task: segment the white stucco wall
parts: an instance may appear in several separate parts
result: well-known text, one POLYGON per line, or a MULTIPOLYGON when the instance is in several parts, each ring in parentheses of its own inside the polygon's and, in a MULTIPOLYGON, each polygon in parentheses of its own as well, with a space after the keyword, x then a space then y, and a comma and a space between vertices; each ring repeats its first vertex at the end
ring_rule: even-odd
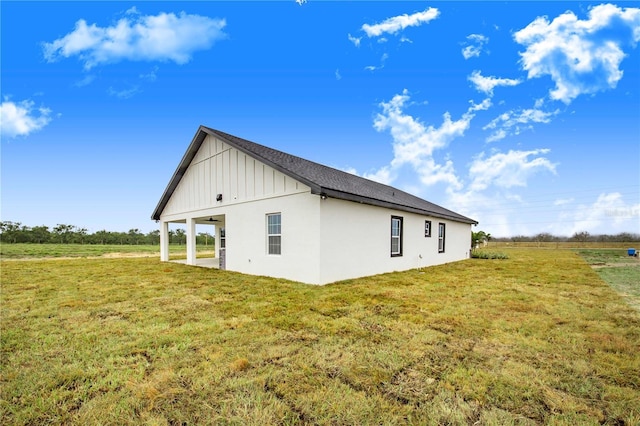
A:
POLYGON ((307 192, 235 204, 215 209, 215 214, 225 215, 226 245, 226 265, 228 270, 249 274, 283 278, 310 284, 323 284, 382 273, 407 270, 461 260, 469 257, 471 225, 389 209, 329 198, 324 200, 307 192), (282 255, 267 255, 266 214, 281 213, 282 255), (391 257, 390 251, 391 215, 403 217, 403 256, 391 257), (438 223, 446 223, 445 253, 438 253, 438 223), (424 237, 424 220, 432 220, 432 237, 424 237))
MULTIPOLYGON (((309 192, 303 193, 287 194, 241 203, 233 203, 223 206, 171 215, 160 219, 180 221, 192 218, 212 216, 225 219, 216 224, 225 228, 225 240, 226 270, 255 275, 261 275, 292 280, 312 284, 320 284, 319 260, 320 256, 319 218, 320 212, 319 205, 320 197, 309 192), (281 213, 281 255, 268 255, 266 214, 281 213)), ((216 241, 219 249, 219 238, 217 234, 216 241)))
POLYGON ((469 257, 471 225, 400 211, 329 198, 321 202, 321 219, 320 284, 387 272, 399 271, 462 260, 469 257), (391 216, 403 217, 403 251, 402 256, 391 257, 391 216), (438 223, 446 223, 445 253, 438 253, 438 223), (425 220, 432 220, 432 237, 424 237, 425 220))
POLYGON ((319 207, 320 197, 308 193, 283 196, 256 201, 245 205, 235 205, 225 209, 226 225, 226 242, 227 270, 235 271, 255 275, 263 275, 314 284, 320 283, 319 259, 320 255, 319 220, 319 207), (267 235, 266 214, 281 213, 281 255, 269 255, 267 248, 267 235))

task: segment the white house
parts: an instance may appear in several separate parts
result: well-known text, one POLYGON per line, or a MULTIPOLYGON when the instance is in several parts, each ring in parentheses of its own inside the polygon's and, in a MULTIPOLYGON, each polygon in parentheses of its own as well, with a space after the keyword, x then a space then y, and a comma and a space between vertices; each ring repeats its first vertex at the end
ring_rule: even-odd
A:
POLYGON ((187 249, 187 264, 196 264, 195 236, 196 224, 216 225, 216 255, 220 260, 220 268, 250 274, 283 278, 311 284, 322 284, 381 273, 406 270, 457 261, 468 257, 471 244, 471 227, 476 221, 397 189, 242 139, 201 125, 166 188, 151 218, 160 222, 161 261, 169 261, 168 223, 186 223, 187 249))

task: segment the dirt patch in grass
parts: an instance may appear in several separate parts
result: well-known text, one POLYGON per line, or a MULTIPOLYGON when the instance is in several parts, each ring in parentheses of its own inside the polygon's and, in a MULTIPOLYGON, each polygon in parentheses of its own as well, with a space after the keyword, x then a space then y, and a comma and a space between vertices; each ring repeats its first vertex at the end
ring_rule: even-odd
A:
MULTIPOLYGON (((86 259, 112 259, 135 258, 159 258, 159 253, 131 252, 109 252, 101 255, 93 256, 88 256, 79 254, 74 256, 58 256, 50 257, 46 256, 36 257, 21 257, 2 259, 2 261, 44 261, 67 260, 76 259, 80 257, 86 259)), ((197 256, 200 258, 205 258, 214 257, 215 253, 214 251, 198 251, 197 256)), ((183 256, 172 254, 170 258, 172 259, 179 259, 186 256, 183 256)))
POLYGON ((613 289, 632 307, 640 312, 640 258, 628 255, 625 250, 591 250, 582 250, 578 252, 590 265, 597 272, 601 279, 605 282, 613 289))
POLYGON ((512 249, 507 260, 466 261, 414 271, 382 275, 319 287, 281 280, 159 262, 153 258, 81 259, 59 261, 1 262, 0 415, 6 424, 426 424, 636 424, 640 423, 640 317, 575 252, 512 249))
POLYGON ((112 253, 106 253, 102 255, 96 256, 72 256, 42 257, 28 257, 16 258, 2 259, 2 261, 45 261, 68 260, 76 259, 79 257, 86 259, 97 259, 132 258, 140 258, 159 257, 159 254, 153 253, 119 253, 116 252, 112 253))
MULTIPOLYGON (((80 258, 123 257, 151 257, 160 255, 160 249, 158 245, 123 245, 113 244, 109 245, 89 244, 30 244, 22 243, 12 244, 2 243, 0 246, 0 258, 3 260, 15 259, 19 260, 32 259, 47 259, 52 258, 63 259, 80 258)), ((186 256, 186 247, 183 245, 170 245, 169 250, 171 254, 186 256)), ((205 253, 214 253, 213 246, 205 246, 199 245, 197 249, 198 254, 205 253)))
POLYGON ((634 265, 629 262, 619 263, 601 263, 591 264, 590 266, 595 269, 606 268, 625 267, 636 266, 640 266, 640 261, 636 261, 637 265, 634 265))

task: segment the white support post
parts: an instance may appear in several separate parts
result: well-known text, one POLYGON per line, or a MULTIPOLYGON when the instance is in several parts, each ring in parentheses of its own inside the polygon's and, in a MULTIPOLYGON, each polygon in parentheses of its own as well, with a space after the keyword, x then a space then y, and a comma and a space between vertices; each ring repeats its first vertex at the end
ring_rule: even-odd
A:
POLYGON ((196 221, 192 217, 187 219, 186 235, 187 255, 187 265, 196 265, 196 221))
POLYGON ((215 230, 214 239, 215 240, 214 245, 214 250, 215 254, 214 255, 216 259, 219 259, 220 241, 220 234, 219 229, 220 231, 220 226, 217 224, 213 226, 215 226, 215 230))
POLYGON ((160 221, 160 260, 164 262, 169 261, 169 241, 168 226, 168 222, 160 221))

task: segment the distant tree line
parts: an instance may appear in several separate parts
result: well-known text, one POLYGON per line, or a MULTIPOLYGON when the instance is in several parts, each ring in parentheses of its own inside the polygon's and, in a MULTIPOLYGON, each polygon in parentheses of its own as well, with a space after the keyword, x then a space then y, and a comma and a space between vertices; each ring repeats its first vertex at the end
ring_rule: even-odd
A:
MULTIPOLYGON (((58 224, 52 228, 44 225, 31 227, 23 225, 19 222, 3 221, 0 225, 0 242, 5 243, 27 243, 42 244, 47 243, 70 244, 99 244, 104 245, 108 244, 127 245, 159 245, 160 237, 160 230, 155 230, 144 234, 138 228, 131 229, 127 232, 118 232, 103 230, 92 233, 88 233, 87 229, 67 224, 58 224)), ((169 244, 186 244, 186 234, 184 229, 169 230, 169 244)), ((209 245, 214 245, 214 237, 207 233, 199 233, 196 237, 196 244, 209 245)))
POLYGON ((497 238, 491 237, 491 241, 508 242, 635 242, 640 241, 640 234, 634 233, 624 232, 612 235, 608 234, 591 234, 585 231, 577 232, 570 237, 564 236, 558 236, 548 233, 541 233, 531 236, 526 236, 522 235, 511 237, 505 237, 497 238))
MULTIPOLYGON (((87 229, 67 224, 58 224, 52 228, 44 225, 31 227, 23 225, 19 222, 3 221, 0 225, 0 242, 5 243, 40 243, 80 244, 159 245, 160 235, 159 229, 145 233, 136 228, 131 229, 127 232, 118 232, 103 230, 92 233, 88 233, 87 229)), ((472 232, 472 240, 473 244, 491 241, 506 242, 635 242, 640 241, 640 234, 625 232, 612 235, 606 234, 592 235, 585 231, 574 233, 571 237, 559 236, 548 233, 540 233, 532 236, 494 237, 484 231, 472 232)), ((169 244, 186 244, 186 233, 184 229, 169 230, 169 244)), ((207 233, 199 233, 196 237, 196 244, 203 245, 214 245, 214 236, 207 233)))

